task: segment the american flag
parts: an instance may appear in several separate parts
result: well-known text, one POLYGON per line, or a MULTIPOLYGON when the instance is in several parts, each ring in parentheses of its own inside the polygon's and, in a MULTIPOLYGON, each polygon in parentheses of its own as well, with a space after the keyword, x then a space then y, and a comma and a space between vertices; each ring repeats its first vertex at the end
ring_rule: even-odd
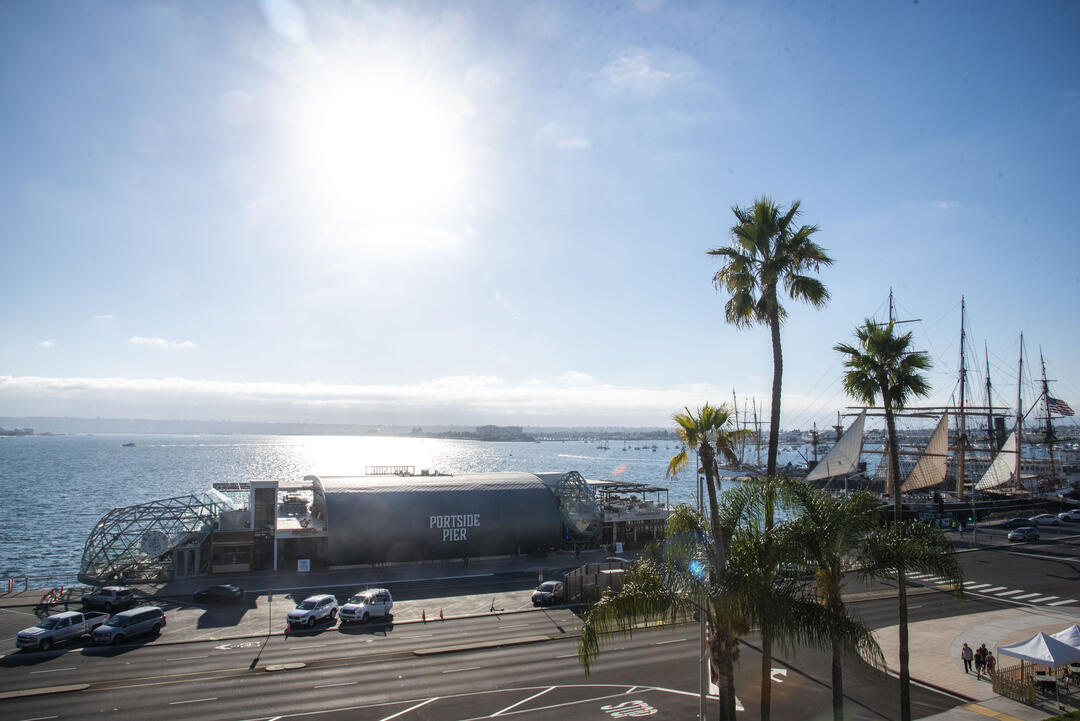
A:
POLYGON ((1057 414, 1063 416, 1074 416, 1075 414, 1073 410, 1065 401, 1047 396, 1047 408, 1049 413, 1057 414))

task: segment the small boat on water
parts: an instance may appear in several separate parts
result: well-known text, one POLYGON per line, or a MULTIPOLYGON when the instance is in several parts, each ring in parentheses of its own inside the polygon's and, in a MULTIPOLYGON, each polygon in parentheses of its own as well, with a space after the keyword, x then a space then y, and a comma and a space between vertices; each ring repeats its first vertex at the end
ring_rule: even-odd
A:
POLYGON ((136 444, 133 442, 122 443, 122 447, 135 447, 136 444))

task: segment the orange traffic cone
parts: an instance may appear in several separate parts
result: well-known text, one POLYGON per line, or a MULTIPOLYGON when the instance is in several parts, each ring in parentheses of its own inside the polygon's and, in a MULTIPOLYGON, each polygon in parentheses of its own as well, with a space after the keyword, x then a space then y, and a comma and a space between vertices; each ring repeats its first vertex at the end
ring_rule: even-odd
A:
POLYGON ((443 611, 440 607, 440 610, 439 615, 440 621, 444 621, 443 611))

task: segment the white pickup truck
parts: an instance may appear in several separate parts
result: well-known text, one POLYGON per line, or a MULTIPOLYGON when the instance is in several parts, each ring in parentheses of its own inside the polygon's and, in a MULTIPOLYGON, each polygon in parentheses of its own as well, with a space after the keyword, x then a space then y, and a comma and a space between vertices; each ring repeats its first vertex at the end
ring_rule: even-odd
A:
POLYGON ((98 612, 83 613, 77 612, 63 612, 46 617, 35 626, 20 631, 16 637, 16 646, 22 650, 36 650, 47 651, 56 644, 80 638, 89 634, 109 618, 109 614, 98 612))

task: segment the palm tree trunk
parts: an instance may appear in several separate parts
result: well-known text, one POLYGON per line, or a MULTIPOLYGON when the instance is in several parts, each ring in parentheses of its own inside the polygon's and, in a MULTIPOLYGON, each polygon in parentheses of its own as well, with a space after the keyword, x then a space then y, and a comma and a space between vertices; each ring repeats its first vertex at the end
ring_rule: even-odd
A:
MULTIPOLYGON (((710 649, 712 661, 718 673, 718 691, 721 721, 735 721, 735 702, 733 660, 734 656, 734 639, 721 614, 713 612, 713 637, 710 649)), ((726 566, 726 556, 719 516, 717 480, 718 471, 716 467, 715 450, 707 443, 702 443, 699 450, 709 501, 710 520, 716 552, 716 573, 722 577, 726 566)))
MULTIPOLYGON (((900 685, 900 721, 911 721, 910 696, 910 681, 908 635, 908 615, 905 571, 902 564, 898 564, 897 575, 899 614, 899 644, 898 642, 900 685)), ((903 519, 902 510, 902 498, 899 459, 899 451, 896 441, 895 419, 893 414, 888 384, 884 379, 880 382, 890 447, 889 452, 890 474, 892 479, 895 522, 901 523, 903 519)))
POLYGON ((772 659, 771 654, 771 639, 763 630, 762 640, 761 679, 760 702, 760 718, 764 721, 769 721, 771 710, 771 663, 772 659))
POLYGON ((772 343, 773 365, 773 378, 767 468, 766 475, 770 477, 776 474, 777 463, 781 400, 783 363, 780 334, 780 324, 774 296, 773 308, 770 312, 770 324, 772 343))
POLYGON ((832 646, 832 687, 833 715, 834 721, 843 721, 843 686, 842 657, 840 647, 835 642, 832 646))

